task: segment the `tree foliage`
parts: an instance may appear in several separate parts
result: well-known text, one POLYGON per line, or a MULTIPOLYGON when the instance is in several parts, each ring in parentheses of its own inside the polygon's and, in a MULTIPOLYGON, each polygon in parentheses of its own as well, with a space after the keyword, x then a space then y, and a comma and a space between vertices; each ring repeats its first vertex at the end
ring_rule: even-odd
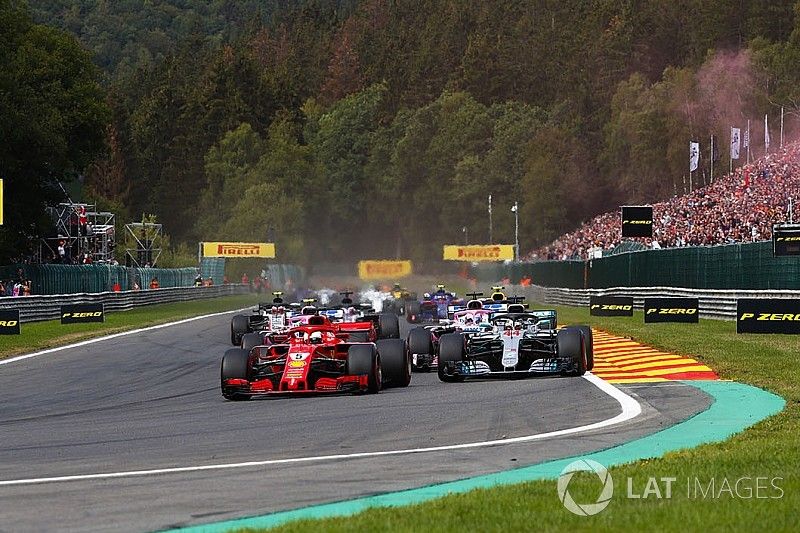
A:
MULTIPOLYGON (((63 148, 89 154, 80 144, 105 136, 108 152, 90 162, 87 183, 93 194, 119 203, 127 212, 154 212, 177 241, 188 243, 208 238, 263 239, 275 235, 283 259, 300 261, 351 260, 369 256, 407 256, 417 259, 437 259, 443 243, 488 241, 487 199, 493 197, 493 241, 512 242, 514 221, 510 206, 519 201, 522 246, 535 246, 622 202, 652 202, 683 190, 689 140, 701 141, 704 152, 696 182, 708 179, 708 139, 715 134, 724 147, 728 129, 784 107, 800 114, 800 32, 795 1, 664 0, 524 0, 502 3, 431 0, 410 3, 387 0, 310 0, 254 2, 49 0, 35 3, 35 18, 75 32, 107 74, 106 87, 111 119, 63 148)), ((717 174, 729 165, 725 155, 714 170, 717 174)), ((78 169, 85 158, 76 158, 69 167, 78 169)))

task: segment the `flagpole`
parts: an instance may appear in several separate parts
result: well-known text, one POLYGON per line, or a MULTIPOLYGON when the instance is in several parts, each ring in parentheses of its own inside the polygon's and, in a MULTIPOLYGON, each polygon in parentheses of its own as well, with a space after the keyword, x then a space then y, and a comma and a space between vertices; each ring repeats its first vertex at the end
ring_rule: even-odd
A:
POLYGON ((747 141, 748 139, 747 146, 747 164, 749 165, 751 156, 750 149, 751 140, 750 139, 750 119, 748 119, 747 126, 747 141))
POLYGON ((710 183, 713 183, 714 157, 714 137, 712 133, 710 140, 710 183))
POLYGON ((689 168, 689 191, 691 194, 693 187, 692 163, 693 156, 692 158, 692 142, 690 139, 689 148, 690 146, 689 168))
POLYGON ((782 105, 781 110, 780 132, 780 148, 783 149, 784 135, 784 108, 782 105))
POLYGON ((729 174, 732 173, 732 165, 733 159, 732 155, 733 137, 733 127, 730 127, 730 132, 729 153, 729 174))

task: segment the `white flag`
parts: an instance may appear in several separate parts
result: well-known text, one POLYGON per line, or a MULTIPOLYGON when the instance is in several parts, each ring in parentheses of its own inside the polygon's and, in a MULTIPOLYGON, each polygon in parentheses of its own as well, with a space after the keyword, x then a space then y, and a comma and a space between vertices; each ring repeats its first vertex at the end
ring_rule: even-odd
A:
POLYGON ((750 143, 750 133, 749 126, 745 131, 743 138, 743 147, 745 148, 749 147, 750 143))
POLYGON ((699 165, 700 151, 700 144, 696 142, 689 142, 689 151, 690 155, 689 160, 690 172, 696 171, 699 165))
POLYGON ((765 148, 768 152, 770 145, 770 139, 768 125, 768 115, 765 114, 764 125, 765 129, 764 138, 765 148))
POLYGON ((740 128, 731 128, 731 136, 730 155, 731 159, 735 160, 739 160, 740 142, 740 128))

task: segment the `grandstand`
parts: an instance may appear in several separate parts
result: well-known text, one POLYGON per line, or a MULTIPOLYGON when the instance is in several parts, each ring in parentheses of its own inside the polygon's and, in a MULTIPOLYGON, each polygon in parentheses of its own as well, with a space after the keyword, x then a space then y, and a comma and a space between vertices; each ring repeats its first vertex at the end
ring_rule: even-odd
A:
POLYGON ((800 142, 795 142, 737 169, 701 189, 654 204, 653 239, 637 239, 638 247, 626 240, 624 245, 621 236, 619 211, 604 213, 585 223, 575 231, 565 234, 548 245, 533 251, 522 259, 529 261, 545 260, 586 259, 599 247, 606 255, 615 250, 628 250, 634 248, 664 248, 727 244, 770 240, 772 224, 788 221, 791 202, 800 196, 800 142))

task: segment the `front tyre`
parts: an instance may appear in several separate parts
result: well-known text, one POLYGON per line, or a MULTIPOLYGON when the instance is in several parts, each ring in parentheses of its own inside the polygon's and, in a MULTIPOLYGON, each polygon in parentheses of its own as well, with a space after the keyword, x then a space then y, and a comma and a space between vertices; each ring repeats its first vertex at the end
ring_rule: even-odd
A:
POLYGON ((229 379, 240 379, 249 380, 249 353, 243 349, 234 348, 226 351, 222 359, 220 375, 221 379, 221 390, 223 397, 229 400, 246 400, 251 399, 249 395, 244 393, 238 392, 233 388, 226 387, 225 382, 229 379))
POLYGON ((464 380, 463 376, 456 373, 460 365, 464 358, 465 350, 465 340, 463 335, 459 333, 449 333, 441 336, 439 340, 438 377, 442 382, 459 382, 464 380))
POLYGON ((559 358, 570 358, 573 363, 573 370, 569 375, 582 376, 586 371, 587 362, 586 359, 586 349, 584 335, 580 329, 574 328, 564 328, 557 333, 557 352, 559 358))

